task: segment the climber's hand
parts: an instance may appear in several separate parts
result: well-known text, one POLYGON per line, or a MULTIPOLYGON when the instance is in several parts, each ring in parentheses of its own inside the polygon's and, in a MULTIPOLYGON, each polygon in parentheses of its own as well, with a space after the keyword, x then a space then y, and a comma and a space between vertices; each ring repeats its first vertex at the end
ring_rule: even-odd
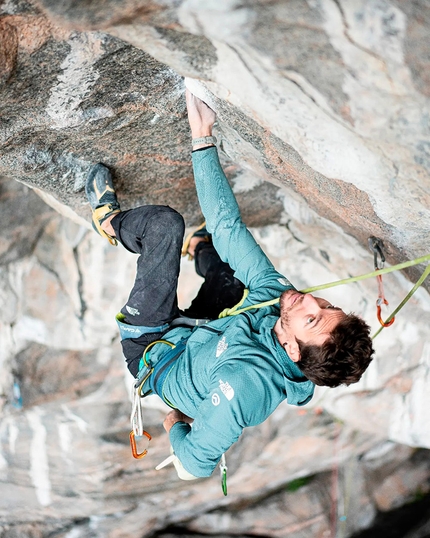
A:
POLYGON ((212 130, 216 117, 215 112, 199 98, 195 96, 187 89, 186 92, 186 98, 188 114, 188 118, 190 125, 193 138, 197 138, 212 135, 212 130))
POLYGON ((193 422, 193 419, 189 417, 180 411, 176 409, 170 412, 169 412, 165 419, 163 423, 163 426, 168 434, 173 425, 177 422, 184 422, 190 424, 193 422))

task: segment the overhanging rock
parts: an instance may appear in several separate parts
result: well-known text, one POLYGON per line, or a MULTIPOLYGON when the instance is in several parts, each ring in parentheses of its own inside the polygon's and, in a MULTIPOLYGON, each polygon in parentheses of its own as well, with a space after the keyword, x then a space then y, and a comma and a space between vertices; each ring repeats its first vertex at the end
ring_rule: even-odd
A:
MULTIPOLYGON (((304 1, 243 4, 184 0, 171 5, 161 1, 91 4, 38 0, 39 11, 26 2, 7 2, 2 9, 4 56, 2 105, 7 108, 2 127, 2 173, 49 191, 79 213, 88 215, 82 190, 84 176, 91 162, 102 161, 113 167, 124 207, 163 200, 184 212, 190 223, 198 221, 189 160, 189 134, 184 108, 182 75, 201 79, 218 106, 221 144, 233 165, 231 176, 245 176, 253 194, 242 195, 245 217, 254 214, 253 225, 280 220, 280 208, 275 189, 268 184, 255 186, 261 180, 271 181, 356 238, 363 246, 371 234, 384 239, 390 263, 427 254, 429 213, 429 88, 424 67, 429 64, 425 46, 430 9, 424 1, 406 5, 402 2, 366 3, 324 1, 312 4, 304 1), (260 199, 261 217, 250 207, 260 199)), ((419 270, 410 270, 411 277, 416 278, 419 270)))
MULTIPOLYGON (((360 383, 350 387, 318 391, 311 405, 301 411, 282 404, 268 422, 248 431, 228 454, 230 497, 223 499, 217 478, 178 486, 173 468, 153 469, 168 454, 168 441, 161 427, 165 409, 145 409, 145 419, 154 438, 148 459, 135 463, 128 445, 129 407, 114 316, 126 297, 133 278, 134 259, 88 230, 91 215, 82 189, 90 164, 101 161, 111 167, 123 209, 146 203, 170 204, 184 214, 189 225, 201 223, 190 163, 190 135, 185 112, 184 77, 217 109, 220 154, 246 220, 275 264, 299 289, 372 270, 373 258, 366 246, 369 235, 383 238, 390 263, 429 253, 430 145, 428 55, 429 18, 427 2, 300 0, 239 2, 235 0, 116 1, 9 0, 0 4, 0 197, 1 209, 0 274, 3 307, 0 319, 0 403, 4 412, 0 425, 0 531, 18 536, 42 535, 115 537, 149 534, 171 525, 187 526, 194 532, 213 534, 220 531, 302 537, 330 532, 332 468, 335 462, 345 506, 344 536, 370 525, 376 510, 387 510, 427 492, 429 469, 429 448, 429 295, 421 289, 391 327, 378 336, 376 357, 360 383), (74 222, 60 217, 14 179, 38 189, 55 208, 79 216, 74 222), (25 407, 18 410, 11 391, 15 381, 21 389, 25 407)), ((326 291, 328 300, 364 317, 376 331, 374 280, 326 291)), ((412 285, 402 273, 383 278, 391 307, 399 303, 412 285)), ((193 268, 184 264, 182 275, 195 279, 193 268)), ((407 275, 415 281, 420 269, 407 275)))

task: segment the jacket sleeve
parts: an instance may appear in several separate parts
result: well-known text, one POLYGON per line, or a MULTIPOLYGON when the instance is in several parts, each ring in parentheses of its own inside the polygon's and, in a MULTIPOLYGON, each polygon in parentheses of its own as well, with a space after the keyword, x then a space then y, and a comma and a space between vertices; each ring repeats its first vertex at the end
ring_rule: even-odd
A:
POLYGON ((235 272, 235 276, 251 290, 258 285, 258 279, 259 275, 272 273, 275 278, 283 277, 274 268, 271 262, 264 253, 244 224, 241 219, 239 208, 233 193, 220 164, 216 147, 211 147, 200 151, 193 152, 192 157, 197 193, 202 211, 206 221, 207 230, 212 234, 212 239, 215 247, 222 260, 228 263, 235 272))
POLYGON ((222 455, 239 438, 244 426, 234 419, 234 413, 229 413, 227 400, 222 401, 218 391, 212 390, 202 403, 191 427, 187 424, 179 422, 175 423, 171 429, 169 435, 171 444, 175 453, 185 470, 197 477, 207 477, 211 475, 222 455), (214 405, 213 401, 220 401, 219 405, 214 405))
POLYGON ((236 361, 235 364, 226 364, 216 372, 212 380, 210 389, 206 397, 200 405, 191 428, 188 424, 178 422, 172 426, 169 434, 171 444, 176 455, 186 471, 197 477, 209 477, 217 465, 223 453, 227 451, 233 443, 237 441, 244 427, 256 425, 264 421, 273 410, 279 402, 267 388, 267 382, 254 368, 238 371, 236 361))

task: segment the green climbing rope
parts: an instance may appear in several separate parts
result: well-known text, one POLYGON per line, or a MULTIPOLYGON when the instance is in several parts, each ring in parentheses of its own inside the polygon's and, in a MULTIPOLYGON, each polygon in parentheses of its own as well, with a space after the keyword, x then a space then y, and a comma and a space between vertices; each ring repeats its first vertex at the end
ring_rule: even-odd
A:
MULTIPOLYGON (((299 290, 302 293, 311 293, 317 291, 323 290, 342 285, 352 283, 386 274, 424 263, 430 260, 430 254, 386 268, 381 269, 357 276, 299 290)), ((245 294, 240 303, 229 309, 224 310, 219 317, 233 316, 252 309, 273 305, 279 303, 279 298, 274 299, 245 307, 239 308, 243 303, 246 298, 246 292, 249 290, 245 290, 245 294)), ((384 323, 388 323, 404 305, 421 285, 430 273, 430 265, 428 265, 419 280, 405 298, 387 319, 384 323)), ((381 327, 372 338, 374 339, 381 332, 384 327, 381 327)))

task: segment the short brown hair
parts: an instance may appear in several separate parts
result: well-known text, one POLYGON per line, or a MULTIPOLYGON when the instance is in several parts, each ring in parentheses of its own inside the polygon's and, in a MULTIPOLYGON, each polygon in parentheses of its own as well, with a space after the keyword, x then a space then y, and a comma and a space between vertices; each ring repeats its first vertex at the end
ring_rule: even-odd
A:
POLYGON ((343 384, 348 385, 358 382, 372 360, 374 351, 370 334, 370 328, 363 319, 353 314, 348 314, 335 328, 322 346, 310 345, 298 340, 300 352, 300 360, 296 363, 307 378, 316 384, 322 386, 335 387, 343 384))

